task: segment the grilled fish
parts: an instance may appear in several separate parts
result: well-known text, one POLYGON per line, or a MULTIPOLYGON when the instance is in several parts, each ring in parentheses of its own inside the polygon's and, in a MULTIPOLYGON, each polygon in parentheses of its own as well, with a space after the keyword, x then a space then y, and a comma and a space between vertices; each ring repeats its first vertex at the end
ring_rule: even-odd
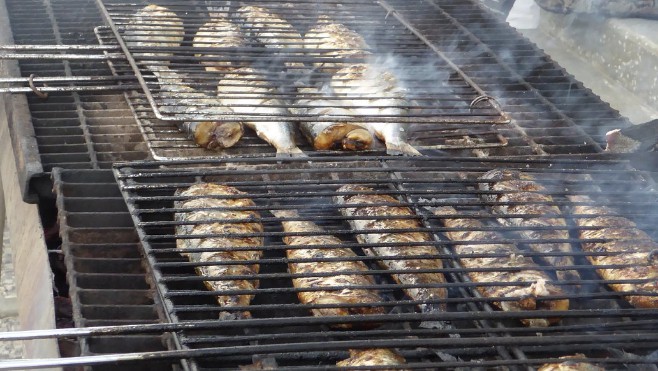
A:
MULTIPOLYGON (((361 261, 348 261, 304 262, 292 262, 288 264, 290 273, 312 275, 308 277, 293 278, 293 284, 296 289, 327 288, 327 291, 299 291, 297 295, 302 304, 327 304, 340 306, 335 308, 324 308, 310 309, 314 316, 342 316, 358 314, 384 314, 384 308, 375 306, 347 307, 341 306, 358 304, 369 305, 383 302, 379 294, 371 289, 353 288, 349 287, 370 286, 375 284, 373 277, 366 274, 369 268, 361 261), (313 274, 330 273, 336 272, 334 276, 322 277, 312 276, 313 274), (364 272, 364 274, 338 274, 343 271, 364 272), (348 286, 338 291, 332 288, 348 286)), ((313 248, 313 246, 340 245, 341 241, 334 236, 323 234, 324 230, 313 222, 307 221, 293 220, 298 217, 297 212, 289 210, 271 210, 272 214, 279 218, 287 218, 281 221, 285 233, 292 233, 283 238, 286 245, 306 247, 285 250, 288 260, 334 258, 345 259, 358 257, 350 248, 313 248), (294 233, 312 233, 315 235, 295 235, 294 233)), ((339 328, 352 328, 352 323, 334 325, 339 328)), ((363 326, 373 325, 364 322, 363 326)))
MULTIPOLYGON (((524 238, 533 240, 556 239, 568 239, 569 235, 566 223, 558 207, 550 204, 554 202, 551 195, 541 193, 547 190, 535 180, 533 176, 515 170, 501 169, 490 170, 478 179, 482 180, 477 187, 482 191, 490 191, 501 192, 494 194, 479 194, 485 202, 506 203, 519 203, 511 205, 495 205, 491 206, 492 213, 502 216, 498 220, 501 225, 529 228, 517 232, 524 238), (509 214, 536 215, 528 218, 519 217, 511 218, 504 217, 509 214), (556 229, 532 229, 532 228, 554 227, 556 229)), ((549 256, 543 256, 542 260, 557 268, 573 266, 572 249, 570 243, 543 243, 531 243, 529 248, 540 253, 557 253, 565 255, 549 256)), ((579 274, 573 270, 556 270, 557 277, 561 280, 579 280, 579 274)))
MULTIPOLYGON (((329 150, 333 149, 356 150, 365 150, 370 148, 373 140, 371 133, 359 125, 347 122, 321 121, 300 121, 300 130, 316 150, 329 150)), ((298 93, 311 95, 310 97, 297 99, 296 103, 297 107, 294 112, 295 114, 308 115, 316 117, 347 116, 353 115, 351 111, 345 108, 338 106, 338 102, 321 93, 319 89, 308 87, 310 88, 299 88, 298 93)))
POLYGON ((576 354, 572 356, 565 356, 558 358, 565 361, 558 363, 543 364, 537 371, 605 371, 605 369, 601 367, 585 362, 579 362, 579 359, 586 359, 585 355, 581 354, 576 354))
MULTIPOLYGON (((274 49, 282 49, 286 48, 303 50, 304 44, 304 40, 300 33, 285 19, 265 8, 254 6, 243 6, 237 10, 237 16, 246 36, 254 39, 267 48, 274 49)), ((304 69, 305 67, 303 63, 299 61, 285 61, 285 67, 304 69)), ((288 54, 296 58, 303 57, 303 53, 299 51, 291 50, 288 54)))
MULTIPOLYGON (((441 259, 425 258, 414 258, 419 255, 437 255, 438 251, 433 245, 417 246, 409 246, 405 243, 428 242, 432 241, 431 236, 424 232, 386 232, 386 230, 401 229, 417 229, 421 228, 420 222, 414 219, 381 219, 393 216, 407 217, 415 215, 410 208, 402 205, 393 197, 386 195, 377 195, 372 188, 358 185, 346 185, 339 188, 333 201, 340 206, 341 213, 347 217, 358 217, 349 221, 352 228, 360 233, 356 237, 361 244, 382 244, 397 243, 392 246, 379 246, 364 248, 365 252, 371 256, 384 257, 396 257, 400 259, 389 259, 378 261, 385 269, 406 271, 403 273, 397 273, 391 274, 395 281, 404 285, 413 285, 414 287, 404 289, 405 293, 414 300, 426 303, 430 301, 443 301, 447 296, 447 289, 427 286, 446 283, 443 273, 415 273, 416 270, 435 270, 442 269, 443 265, 441 259), (394 204, 400 204, 400 206, 374 206, 381 203, 394 204)), ((423 312, 428 312, 446 309, 444 304, 420 304, 419 306, 423 312)))
MULTIPOLYGON (((162 71, 157 75, 160 83, 163 106, 160 111, 176 114, 223 114, 230 115, 234 112, 227 107, 218 98, 207 95, 183 83, 182 78, 176 73, 172 71, 162 71)), ((199 146, 211 150, 219 150, 231 147, 239 141, 243 134, 243 125, 239 122, 201 121, 203 122, 183 122, 177 123, 178 130, 185 134, 199 146)))
MULTIPOLYGON (((518 301, 505 301, 493 302, 496 306, 505 311, 546 310, 568 310, 569 304, 568 299, 550 299, 550 296, 560 295, 564 294, 561 289, 547 282, 551 280, 547 274, 539 270, 537 265, 530 258, 522 257, 522 253, 515 245, 497 242, 505 238, 495 231, 471 230, 463 230, 481 228, 485 225, 477 219, 465 218, 450 218, 458 212, 452 207, 446 206, 437 208, 434 212, 440 219, 444 227, 461 229, 445 232, 446 236, 453 241, 464 242, 479 240, 490 242, 485 244, 457 244, 452 247, 457 254, 503 254, 507 256, 495 257, 463 257, 459 258, 460 263, 467 269, 489 268, 500 268, 500 271, 472 271, 467 273, 473 282, 480 283, 503 282, 505 286, 478 286, 477 290, 486 298, 500 298, 519 297, 518 301), (513 284, 522 282, 533 283, 529 286, 521 286, 513 284)), ((545 327, 559 320, 555 318, 544 319, 539 318, 521 319, 525 325, 537 327, 545 327)))
MULTIPOLYGON (((222 102, 234 112, 238 114, 271 116, 290 115, 283 102, 274 96, 277 90, 267 82, 262 75, 257 74, 252 68, 244 67, 225 75, 218 85, 218 93, 222 102)), ((294 136, 294 128, 292 122, 282 121, 253 121, 244 121, 246 126, 254 130, 259 137, 275 147, 278 156, 282 157, 299 156, 305 156, 295 143, 294 136)))
MULTIPOLYGON (((237 48, 246 46, 247 42, 239 27, 226 18, 216 17, 199 28, 193 40, 193 46, 196 48, 216 48, 221 50, 223 48, 237 48)), ((211 57, 217 60, 202 60, 201 63, 207 71, 212 71, 225 72, 242 66, 238 62, 229 60, 220 52, 207 51, 195 54, 198 57, 211 57)))
MULTIPOLYGON (((183 40, 185 34, 182 21, 176 14, 165 7, 151 4, 138 11, 128 22, 125 26, 124 37, 129 48, 176 48, 180 46, 183 40)), ((173 52, 169 51, 144 53, 136 52, 133 54, 149 59, 154 58, 145 67, 154 72, 168 69, 169 59, 173 56, 173 52), (164 57, 164 61, 157 60, 164 57)))
MULTIPOLYGON (((338 97, 344 100, 355 114, 362 115, 366 117, 377 116, 404 116, 407 112, 408 102, 394 75, 388 71, 370 64, 355 64, 337 71, 331 81, 330 85, 338 97)), ((402 154, 416 156, 421 155, 415 148, 406 142, 406 125, 393 122, 370 122, 361 124, 385 143, 388 155, 398 155, 402 154)))
MULTIPOLYGON (((571 208, 573 213, 587 215, 574 217, 577 226, 593 229, 579 229, 579 238, 584 239, 605 239, 605 242, 581 242, 583 251, 594 253, 612 253, 605 256, 586 256, 593 265, 620 265, 624 267, 596 270, 604 280, 648 280, 644 283, 614 283, 607 284, 614 290, 620 292, 644 292, 650 294, 658 294, 658 264, 655 259, 655 255, 658 250, 658 244, 645 232, 637 228, 635 223, 624 217, 614 216, 614 211, 607 207, 587 205, 575 205, 571 208)), ((658 296, 644 296, 639 294, 626 296, 626 300, 636 307, 643 308, 658 308, 658 296)), ((592 203, 593 201, 588 196, 580 195, 567 196, 570 201, 592 203)))
MULTIPOLYGON (((402 355, 390 349, 380 348, 375 348, 371 349, 350 349, 350 358, 340 361, 335 364, 339 367, 355 367, 378 366, 397 366, 406 364, 406 361, 402 355)), ((395 368, 395 370, 404 370, 406 369, 395 368)))
POLYGON ((347 67, 355 63, 343 61, 347 59, 365 58, 372 54, 368 51, 369 46, 361 35, 342 24, 332 22, 328 16, 324 15, 319 17, 317 24, 304 35, 304 40, 306 51, 313 53, 319 53, 318 56, 324 59, 335 59, 335 62, 330 62, 320 61, 313 64, 314 68, 320 71, 330 73, 334 72, 339 69, 347 67))
MULTIPOLYGON (((245 194, 235 188, 223 185, 210 183, 200 183, 178 192, 177 195, 187 198, 174 204, 177 209, 204 209, 191 211, 180 211, 175 214, 175 220, 181 224, 176 227, 177 247, 182 250, 181 254, 187 256, 190 261, 201 264, 218 263, 214 265, 201 265, 194 268, 199 275, 210 279, 203 282, 209 290, 218 291, 217 301, 222 308, 249 305, 255 294, 221 295, 221 291, 238 290, 255 290, 258 286, 257 276, 259 269, 259 264, 251 262, 240 264, 230 264, 234 262, 259 260, 262 254, 263 238, 255 236, 235 237, 227 236, 234 234, 254 234, 263 232, 263 227, 259 220, 260 216, 257 212, 238 209, 256 206, 250 198, 212 198, 212 196, 239 196, 245 194), (183 252, 188 249, 212 249, 224 248, 228 251, 202 252, 183 252), (253 279, 242 279, 222 280, 222 276, 239 275, 253 276, 253 279), (253 220, 250 222, 218 222, 219 219, 237 220, 242 219, 253 220), (253 248, 253 250, 230 250, 233 248, 253 248), (219 237, 202 237, 211 234, 219 237), (191 240, 189 236, 200 236, 191 240)), ((219 316, 223 318, 250 318, 250 313, 246 311, 231 315, 229 311, 223 311, 219 316)))

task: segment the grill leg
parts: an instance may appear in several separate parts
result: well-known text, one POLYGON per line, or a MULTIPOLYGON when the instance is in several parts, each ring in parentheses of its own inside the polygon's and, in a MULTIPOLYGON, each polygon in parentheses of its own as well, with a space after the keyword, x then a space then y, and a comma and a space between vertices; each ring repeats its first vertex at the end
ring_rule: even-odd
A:
MULTIPOLYGON (((6 212, 5 208, 4 195, 4 191, 2 183, 2 179, 0 176, 0 277, 2 277, 2 268, 4 263, 11 263, 9 262, 3 262, 3 255, 4 235, 6 212)), ((15 316, 17 315, 17 302, 15 297, 10 297, 0 296, 0 318, 4 317, 15 316)))

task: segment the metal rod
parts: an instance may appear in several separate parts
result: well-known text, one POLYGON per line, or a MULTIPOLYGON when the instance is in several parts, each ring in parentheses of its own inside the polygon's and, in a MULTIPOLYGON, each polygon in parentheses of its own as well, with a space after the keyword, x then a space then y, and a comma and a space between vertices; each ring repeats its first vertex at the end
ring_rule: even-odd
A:
POLYGON ((32 45, 20 44, 22 45, 0 45, 0 51, 7 50, 18 50, 22 51, 37 50, 39 51, 44 50, 84 50, 99 51, 97 50, 106 51, 120 51, 119 46, 101 45, 44 45, 40 44, 32 45))
POLYGON ((20 53, 0 53, 0 60, 5 59, 34 59, 57 60, 112 60, 125 59, 125 56, 121 54, 109 54, 105 55, 87 54, 54 54, 42 53, 38 54, 20 53))
MULTIPOLYGON (((95 91, 119 91, 128 90, 141 89, 141 86, 133 84, 127 85, 117 85, 95 86, 81 86, 59 87, 40 87, 38 91, 47 92, 72 92, 95 91)), ((27 87, 16 87, 14 88, 0 88, 0 93, 30 93, 34 91, 31 88, 27 87)))
MULTIPOLYGON (((36 76, 31 81, 38 82, 42 82, 55 83, 60 82, 64 83, 69 82, 100 81, 115 81, 134 80, 133 76, 53 76, 42 77, 36 76)), ((0 78, 0 84, 5 83, 22 83, 29 82, 29 78, 25 77, 13 77, 9 78, 0 78)))

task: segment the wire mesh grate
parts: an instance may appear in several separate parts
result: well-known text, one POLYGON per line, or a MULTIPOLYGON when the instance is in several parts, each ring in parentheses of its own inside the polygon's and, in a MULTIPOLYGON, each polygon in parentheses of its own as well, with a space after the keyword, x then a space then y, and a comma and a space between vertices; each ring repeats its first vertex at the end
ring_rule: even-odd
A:
MULTIPOLYGON (((172 322, 220 319, 222 331, 182 331, 179 335, 183 348, 222 347, 222 362, 233 362, 232 367, 248 364, 254 354, 275 360, 280 367, 329 367, 348 357, 348 349, 393 348, 414 368, 506 365, 511 367, 534 366, 577 352, 613 368, 621 362, 620 349, 634 355, 634 362, 650 363, 650 353, 656 348, 655 309, 631 306, 628 298, 636 296, 655 301, 655 292, 637 288, 655 281, 655 267, 647 260, 653 254, 643 251, 647 277, 600 276, 604 269, 618 272, 638 266, 633 260, 601 263, 596 256, 631 256, 635 250, 617 252, 587 248, 586 244, 603 244, 609 237, 589 237, 580 233, 602 227, 577 225, 588 216, 574 208, 582 204, 607 205, 605 219, 622 215, 656 240, 654 184, 642 172, 630 171, 624 161, 587 161, 559 159, 489 160, 458 158, 423 158, 412 161, 382 157, 368 157, 357 160, 319 158, 312 161, 249 159, 121 164, 114 171, 137 227, 160 294, 172 322), (487 201, 485 196, 501 192, 481 189, 481 175, 497 167, 532 176, 544 188, 529 193, 552 197, 539 203, 536 199, 487 201), (493 207, 516 205, 527 207, 538 204, 558 207, 566 224, 506 225, 501 220, 535 220, 541 216, 529 214, 492 215, 493 207), (443 223, 449 214, 433 214, 438 208, 453 207, 457 217, 477 220, 484 225, 452 226, 443 223), (310 300, 347 290, 361 290, 360 300, 352 302, 310 300), (498 234, 497 250, 476 250, 492 242, 468 236, 473 230, 498 234), (532 245, 566 243, 569 251, 533 250, 532 245), (502 278, 515 272, 520 277, 532 271, 545 279, 510 281, 502 278), (210 183, 243 191, 191 192, 210 183), (508 266, 473 264, 480 258, 514 261, 508 266), (531 238, 526 232, 567 231, 567 235, 531 238), (547 263, 550 256, 569 257, 569 264, 560 266, 547 263), (312 222, 317 229, 288 229, 293 222, 312 222), (405 276, 435 275, 443 279, 409 281, 405 276), (369 212, 344 213, 347 209, 361 207, 370 199, 369 212), (421 266, 388 264, 403 262, 440 262, 421 266), (529 296, 507 288, 535 288, 529 296), (303 280, 332 282, 326 286, 305 284, 303 280), (524 307, 522 303, 534 295, 536 307, 524 307), (577 278, 560 276, 560 271, 577 271, 577 278), (635 285, 616 291, 611 288, 620 283, 635 285), (351 183, 369 189, 340 189, 351 183), (587 197, 587 201, 570 201, 569 196, 587 197), (398 255, 385 254, 385 248, 398 249, 398 255), (417 293, 432 290, 440 294, 425 296, 417 293), (242 258, 231 261, 227 254, 237 254, 242 258), (200 258, 204 254, 215 254, 213 259, 200 258), (325 269, 333 263, 342 268, 325 269), (514 251, 499 248, 514 245, 514 251), (345 196, 343 204, 335 196, 345 196)), ((214 367, 211 360, 199 360, 199 367, 214 367)))

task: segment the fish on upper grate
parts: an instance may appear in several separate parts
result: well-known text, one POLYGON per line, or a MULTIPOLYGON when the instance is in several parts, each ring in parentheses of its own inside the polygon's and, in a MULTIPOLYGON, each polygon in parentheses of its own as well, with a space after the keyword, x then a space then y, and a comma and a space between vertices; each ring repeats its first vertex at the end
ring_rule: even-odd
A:
MULTIPOLYGON (((374 117, 378 116, 397 117, 407 115, 409 103, 396 77, 389 71, 373 64, 360 63, 338 70, 331 79, 330 86, 335 93, 354 114, 366 117, 374 117)), ((381 140, 385 143, 387 153, 391 155, 402 155, 420 156, 420 152, 407 142, 407 126, 397 122, 368 122, 359 124, 375 134, 381 140)))
POLYGON ((400 284, 414 286, 403 289, 406 294, 415 301, 420 301, 419 306, 423 312, 441 311, 446 309, 443 301, 447 298, 447 288, 433 286, 447 283, 444 276, 441 272, 415 273, 418 270, 439 270, 443 268, 442 259, 429 257, 417 258, 422 255, 435 256, 439 254, 436 248, 430 244, 433 240, 429 233, 418 231, 422 226, 418 220, 409 217, 416 216, 411 209, 403 205, 396 199, 388 195, 375 194, 374 189, 365 186, 348 184, 339 188, 333 199, 343 216, 351 218, 349 222, 353 230, 357 232, 357 240, 364 244, 374 244, 375 246, 362 248, 368 255, 378 257, 396 257, 400 259, 379 259, 379 264, 388 270, 401 270, 405 272, 391 274, 395 281, 400 284), (428 245, 410 246, 407 243, 424 243, 428 245), (390 219, 386 217, 404 217, 404 219, 390 219), (380 244, 391 244, 395 245, 385 246, 376 246, 380 244), (410 230, 402 232, 396 232, 391 230, 410 230), (389 206, 380 204, 393 204, 389 206))
POLYGON ((250 38, 254 39, 268 49, 275 49, 286 52, 287 56, 283 57, 285 66, 293 69, 305 70, 305 65, 300 61, 289 60, 295 58, 303 58, 304 39, 301 35, 287 20, 268 9, 263 7, 253 6, 243 6, 236 11, 235 16, 245 35, 250 38))
MULTIPOLYGON (((161 111, 176 114, 205 114, 214 115, 219 114, 232 115, 233 111, 224 105, 218 97, 213 97, 197 90, 183 83, 183 79, 172 70, 159 72, 157 78, 160 84, 162 101, 161 111)), ((234 121, 202 121, 200 122, 183 122, 177 123, 178 130, 183 132, 199 146, 211 150, 219 150, 231 147, 240 140, 244 132, 242 123, 234 121)))
POLYGON ((342 24, 332 21, 327 15, 323 15, 318 18, 317 24, 304 34, 304 42, 307 53, 323 59, 335 59, 335 61, 318 61, 313 63, 314 68, 322 72, 333 73, 339 69, 347 67, 356 62, 346 62, 345 59, 363 59, 371 55, 368 45, 365 40, 361 35, 342 24))
MULTIPOLYGON (((493 169, 479 177, 478 189, 482 191, 490 191, 495 193, 479 193, 480 198, 486 202, 494 203, 489 208, 498 216, 497 221, 504 226, 523 227, 524 229, 515 232, 523 238, 538 241, 537 243, 529 243, 529 247, 536 252, 555 254, 538 258, 556 268, 566 268, 574 266, 573 251, 570 242, 545 242, 541 240, 558 239, 570 239, 566 222, 559 208, 555 205, 552 197, 546 193, 546 188, 537 182, 532 175, 509 169, 493 169), (521 215, 514 217, 508 217, 508 215, 521 215)), ((556 273, 559 280, 581 280, 578 272, 572 269, 558 269, 556 273)))
POLYGON ((229 71, 235 68, 242 67, 244 63, 228 60, 221 50, 228 48, 239 48, 247 46, 248 43, 239 27, 227 18, 216 16, 201 26, 195 35, 193 42, 193 47, 199 49, 206 49, 211 48, 216 50, 198 52, 194 55, 201 58, 212 58, 216 60, 206 60, 202 59, 200 62, 207 71, 213 71, 222 72, 229 71))
MULTIPOLYGON (((505 239, 500 233, 494 231, 476 230, 485 226, 480 220, 466 217, 452 217, 458 214, 457 210, 449 206, 434 208, 434 214, 440 217, 440 221, 445 227, 458 229, 444 232, 449 239, 456 242, 487 241, 487 243, 467 244, 454 244, 453 249, 459 255, 477 254, 483 257, 460 257, 459 261, 466 269, 473 270, 468 272, 469 279, 476 283, 504 283, 504 285, 488 286, 477 286, 477 290, 485 297, 492 299, 519 298, 513 301, 504 300, 494 301, 494 305, 505 311, 550 310, 569 310, 569 299, 556 299, 551 297, 564 295, 563 289, 548 282, 552 279, 544 272, 539 270, 539 266, 531 259, 523 256, 521 251, 513 244, 498 242, 505 239), (500 268, 495 271, 476 271, 482 268, 500 268), (505 256, 486 256, 495 254, 505 256)), ((528 318, 520 320, 527 326, 545 327, 560 320, 557 318, 528 318)))
POLYGON ((299 156, 306 156, 295 143, 293 122, 275 120, 277 116, 290 115, 286 104, 275 96, 277 90, 262 75, 252 68, 248 67, 243 67, 225 74, 218 85, 218 94, 223 104, 237 114, 248 115, 264 115, 263 120, 245 120, 243 124, 254 130, 259 137, 275 147, 278 156, 282 157, 299 156), (269 121, 268 117, 274 119, 269 121))
POLYGON ((584 240, 593 239, 603 239, 603 242, 581 242, 582 250, 591 253, 608 253, 608 255, 588 255, 587 258, 595 267, 605 265, 618 265, 618 268, 597 268, 597 272, 603 279, 612 281, 623 280, 640 280, 646 282, 632 283, 607 283, 616 292, 632 292, 637 294, 625 296, 626 300, 635 307, 642 308, 658 308, 658 296, 649 296, 658 294, 658 263, 656 256, 658 245, 647 233, 639 229, 633 221, 621 216, 614 216, 615 212, 608 207, 592 205, 593 201, 590 197, 583 195, 569 195, 568 199, 573 202, 586 203, 572 206, 572 211, 576 225, 588 229, 578 229, 579 237, 584 240))
POLYGON ((306 115, 314 117, 326 117, 326 121, 305 121, 300 117, 300 130, 316 150, 329 150, 333 149, 354 150, 365 150, 371 147, 373 140, 372 133, 357 124, 349 122, 341 122, 330 119, 334 116, 353 116, 352 110, 341 107, 338 101, 314 87, 297 88, 298 97, 290 111, 297 115, 306 115))
MULTIPOLYGON (((190 261, 199 264, 195 269, 197 274, 209 279, 203 283, 209 290, 217 291, 217 301, 223 309, 239 306, 248 306, 256 294, 221 294, 226 291, 245 290, 255 292, 259 284, 257 277, 260 268, 257 262, 261 257, 264 238, 255 234, 264 232, 258 212, 244 209, 256 206, 250 198, 233 198, 246 194, 233 187, 211 183, 202 183, 193 185, 186 189, 177 191, 176 195, 185 198, 180 201, 176 201, 174 207, 180 210, 175 213, 177 246, 190 261), (192 252, 184 252, 190 249, 224 249, 224 251, 192 252), (246 279, 225 279, 221 277, 240 275, 254 277, 246 279), (192 209, 187 212, 180 209, 192 209), (242 264, 233 264, 237 262, 245 262, 242 264), (238 234, 244 236, 232 236, 238 234)), ((220 313, 221 318, 251 318, 251 313, 246 310, 236 313, 226 310, 220 313)))
MULTIPOLYGON (((173 49, 179 47, 183 41, 185 34, 182 20, 173 12, 163 6, 151 4, 141 9, 133 15, 124 27, 123 37, 128 47, 135 49, 143 48, 147 49, 160 48, 169 48, 173 49)), ((162 70, 167 70, 170 59, 173 55, 173 51, 145 52, 134 50, 132 54, 147 58, 155 58, 146 65, 146 68, 156 73, 162 70)))
MULTIPOLYGON (((404 357, 392 349, 380 348, 373 348, 369 349, 349 349, 350 357, 344 360, 337 362, 335 366, 342 367, 353 367, 382 366, 398 366, 406 364, 406 361, 404 357)), ((396 368, 394 370, 409 370, 402 368, 396 368)), ((376 368, 379 370, 392 370, 394 369, 384 369, 376 368)))
POLYGON ((578 361, 586 358, 585 355, 579 353, 571 356, 565 356, 558 358, 564 362, 556 363, 550 363, 542 365, 537 371, 604 371, 605 369, 587 362, 578 361))
MULTIPOLYGON (((283 239, 286 244, 293 247, 303 247, 287 249, 286 254, 289 260, 288 267, 291 274, 305 274, 309 277, 292 278, 293 286, 299 290, 297 295, 301 303, 307 305, 334 305, 338 307, 311 309, 312 314, 316 317, 379 314, 384 314, 384 307, 371 305, 384 301, 376 290, 359 287, 376 285, 373 277, 367 274, 368 268, 362 261, 352 260, 295 262, 302 259, 348 259, 358 257, 350 248, 313 248, 331 245, 339 245, 343 243, 336 236, 328 235, 321 227, 310 221, 294 220, 299 217, 298 212, 291 210, 271 210, 272 214, 279 218, 284 218, 281 222, 283 229, 287 234, 283 239), (312 276, 323 273, 336 273, 330 276, 312 276), (319 288, 327 289, 320 291, 304 291, 304 289, 317 289, 319 288), (363 272, 363 274, 354 273, 340 274, 340 272, 363 272), (347 305, 364 305, 353 307, 344 307, 347 305), (293 233, 303 233, 312 235, 297 235, 293 233)), ((377 325, 369 322, 360 323, 346 323, 331 325, 338 328, 371 327, 377 325)))

